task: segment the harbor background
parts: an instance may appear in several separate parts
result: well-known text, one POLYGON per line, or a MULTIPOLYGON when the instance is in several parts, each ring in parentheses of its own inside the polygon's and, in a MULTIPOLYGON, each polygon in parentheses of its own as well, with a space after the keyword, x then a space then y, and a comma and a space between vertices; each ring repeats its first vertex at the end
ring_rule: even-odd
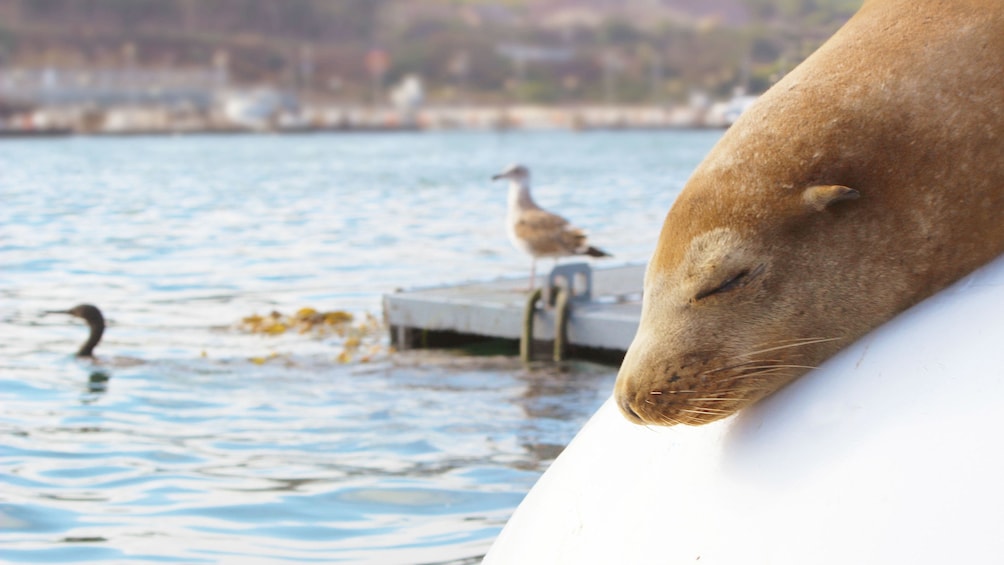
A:
POLYGON ((307 308, 352 315, 348 330, 380 317, 380 295, 404 287, 509 277, 525 281, 529 259, 510 247, 503 224, 506 186, 488 179, 511 160, 522 159, 533 169, 539 203, 564 212, 614 256, 598 264, 643 262, 650 254, 666 208, 720 132, 555 132, 438 132, 353 135, 96 137, 6 140, 0 148, 0 359, 0 556, 4 562, 83 562, 274 563, 308 561, 390 564, 476 562, 540 474, 609 394, 617 368, 580 362, 522 364, 514 356, 464 356, 446 352, 390 353, 385 331, 251 332, 244 319, 307 308), (101 306, 110 321, 95 364, 72 357, 87 332, 80 320, 44 311, 70 308, 81 301, 101 306))
POLYGON ((0 134, 89 134, 279 131, 437 129, 667 128, 726 127, 758 95, 819 46, 861 3, 857 0, 639 0, 629 2, 548 0, 344 0, 220 0, 212 3, 189 0, 45 0, 0 0, 0 134))

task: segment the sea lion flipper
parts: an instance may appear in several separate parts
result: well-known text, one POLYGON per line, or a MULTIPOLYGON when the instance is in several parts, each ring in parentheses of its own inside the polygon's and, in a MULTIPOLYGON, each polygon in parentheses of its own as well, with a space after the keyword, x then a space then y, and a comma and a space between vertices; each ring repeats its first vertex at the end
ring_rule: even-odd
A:
POLYGON ((841 201, 857 199, 860 195, 858 191, 852 188, 840 185, 816 185, 808 188, 804 191, 802 196, 804 204, 817 211, 822 211, 828 206, 841 201))

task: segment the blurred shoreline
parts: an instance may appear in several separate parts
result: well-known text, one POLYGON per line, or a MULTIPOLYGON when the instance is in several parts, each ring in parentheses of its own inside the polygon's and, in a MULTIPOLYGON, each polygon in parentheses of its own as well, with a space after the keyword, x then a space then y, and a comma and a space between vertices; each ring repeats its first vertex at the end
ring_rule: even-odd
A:
POLYGON ((667 0, 623 3, 600 0, 441 1, 437 0, 222 0, 210 3, 191 0, 0 0, 0 136, 107 135, 339 131, 681 129, 728 127, 757 94, 767 90, 825 40, 854 12, 861 0, 667 0))
POLYGON ((702 106, 604 105, 574 105, 442 106, 403 110, 389 106, 305 106, 296 110, 242 111, 238 109, 197 112, 168 107, 141 107, 121 106, 98 110, 88 107, 42 108, 13 113, 6 118, 0 118, 0 137, 34 137, 80 135, 151 135, 346 132, 539 130, 694 129, 728 127, 752 101, 754 97, 738 97, 731 101, 702 106))

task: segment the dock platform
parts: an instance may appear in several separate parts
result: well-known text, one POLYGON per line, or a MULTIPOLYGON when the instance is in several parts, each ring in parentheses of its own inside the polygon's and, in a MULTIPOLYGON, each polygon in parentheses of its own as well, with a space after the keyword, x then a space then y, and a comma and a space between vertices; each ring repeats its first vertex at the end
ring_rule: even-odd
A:
MULTIPOLYGON (((530 294, 526 277, 399 291, 385 295, 383 301, 385 319, 390 329, 392 343, 399 350, 419 348, 454 347, 487 340, 520 340, 524 331, 524 319, 530 294)), ((547 276, 539 276, 535 286, 544 288, 544 298, 537 303, 532 319, 532 340, 535 350, 552 343, 558 330, 559 313, 554 306, 553 292, 557 287, 570 288, 571 299, 565 331, 565 340, 571 357, 600 358, 619 361, 635 336, 640 317, 644 264, 592 269, 586 264, 560 265, 547 276)))

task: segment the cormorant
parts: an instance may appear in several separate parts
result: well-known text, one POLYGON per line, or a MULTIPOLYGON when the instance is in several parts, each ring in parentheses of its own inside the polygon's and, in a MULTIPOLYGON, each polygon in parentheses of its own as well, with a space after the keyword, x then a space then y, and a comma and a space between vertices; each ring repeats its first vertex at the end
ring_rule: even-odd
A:
POLYGON ((69 310, 53 311, 49 311, 48 313, 68 314, 82 319, 87 322, 90 329, 89 337, 76 354, 79 357, 94 358, 93 353, 94 349, 99 343, 105 328, 105 323, 104 318, 101 312, 97 307, 90 304, 80 304, 69 310))

